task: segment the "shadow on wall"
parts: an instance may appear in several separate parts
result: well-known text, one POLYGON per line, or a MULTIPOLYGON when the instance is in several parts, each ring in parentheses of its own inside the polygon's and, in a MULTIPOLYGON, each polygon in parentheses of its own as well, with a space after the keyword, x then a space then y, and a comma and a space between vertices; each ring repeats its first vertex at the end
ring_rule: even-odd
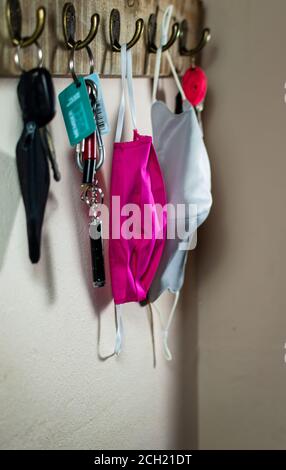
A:
MULTIPOLYGON (((70 199, 72 205, 73 219, 75 226, 75 230, 78 234, 77 238, 79 245, 79 251, 81 259, 82 276, 91 301, 94 313, 97 317, 98 321, 98 349, 98 360, 105 361, 114 355, 102 356, 100 347, 101 331, 101 313, 112 301, 111 285, 108 258, 108 243, 106 239, 104 242, 104 250, 106 285, 100 289, 100 295, 98 295, 98 289, 93 287, 92 282, 92 272, 91 257, 89 239, 89 209, 87 205, 80 200, 81 190, 82 176, 75 164, 69 166, 70 170, 71 193, 72 195, 70 199)), ((104 194, 107 194, 104 178, 100 171, 98 174, 99 185, 102 189, 104 194)), ((109 200, 105 200, 105 204, 109 204, 109 200)), ((71 156, 71 161, 75 160, 71 156)), ((103 221, 103 223, 108 223, 108 221, 103 221)))
MULTIPOLYGON (((213 204, 208 219, 199 230, 198 235, 198 245, 196 250, 197 254, 197 266, 198 288, 201 281, 203 283, 207 276, 211 275, 212 271, 216 270, 219 264, 227 242, 227 227, 225 226, 224 211, 226 197, 223 192, 222 170, 219 166, 220 162, 220 155, 216 155, 215 142, 208 142, 208 124, 214 121, 216 113, 216 107, 215 98, 211 90, 209 90, 207 96, 205 109, 203 113, 204 129, 205 136, 204 140, 208 151, 210 161, 212 178, 212 190, 213 204)), ((217 53, 213 47, 212 56, 217 53)))
MULTIPOLYGON (((16 163, 16 159, 3 153, 0 153, 0 172, 1 176, 0 195, 0 225, 1 229, 0 234, 0 272, 3 267, 7 250, 18 208, 21 203, 24 212, 24 205, 21 196, 16 163)), ((49 218, 52 218, 53 214, 58 207, 58 203, 56 197, 50 191, 45 216, 45 221, 42 234, 41 259, 45 260, 41 263, 33 265, 31 268, 35 282, 42 279, 46 284, 47 299, 50 304, 54 303, 56 299, 56 290, 53 267, 52 254, 53 254, 47 227, 49 218)), ((27 261, 30 265, 28 258, 28 246, 26 222, 26 215, 22 229, 25 234, 25 246, 27 261)))
MULTIPOLYGON (((198 409, 199 403, 199 379, 198 375, 199 359, 199 306, 203 300, 200 296, 200 288, 218 267, 226 242, 226 228, 224 224, 224 197, 222 189, 221 178, 218 164, 219 160, 215 154, 215 147, 208 140, 208 123, 213 121, 216 107, 215 98, 209 89, 203 116, 205 140, 210 160, 212 176, 212 185, 213 205, 208 219, 198 231, 198 244, 195 251, 190 252, 186 273, 186 278, 182 294, 181 315, 181 367, 179 371, 180 385, 180 404, 178 430, 178 447, 186 449, 199 449, 199 413, 198 409)), ((215 48, 211 55, 216 54, 215 48)))
POLYGON ((176 437, 176 447, 179 449, 190 449, 194 450, 198 449, 198 313, 197 290, 196 263, 196 255, 195 251, 190 251, 188 261, 186 268, 185 282, 181 293, 180 312, 179 335, 181 346, 179 349, 180 353, 178 371, 178 397, 177 414, 176 437))
POLYGON ((210 160, 212 172, 212 183, 213 205, 208 219, 198 231, 198 247, 189 253, 184 286, 182 291, 180 309, 180 323, 179 327, 181 347, 179 348, 181 355, 178 373, 179 394, 177 432, 177 447, 181 449, 199 449, 199 413, 198 409, 199 385, 198 375, 199 359, 199 301, 199 287, 218 265, 225 241, 225 231, 223 225, 223 196, 220 190, 219 176, 216 172, 215 157, 207 141, 207 122, 211 119, 215 106, 212 94, 209 92, 205 110, 203 115, 206 144, 210 160), (210 242, 213 248, 211 263, 209 257, 209 248, 210 242), (219 207, 219 215, 215 208, 219 207))
POLYGON ((1 228, 0 245, 0 271, 2 268, 3 264, 13 226, 20 200, 20 195, 18 179, 16 168, 16 162, 14 158, 1 152, 0 155, 0 172, 1 176, 0 195, 0 224, 1 228))

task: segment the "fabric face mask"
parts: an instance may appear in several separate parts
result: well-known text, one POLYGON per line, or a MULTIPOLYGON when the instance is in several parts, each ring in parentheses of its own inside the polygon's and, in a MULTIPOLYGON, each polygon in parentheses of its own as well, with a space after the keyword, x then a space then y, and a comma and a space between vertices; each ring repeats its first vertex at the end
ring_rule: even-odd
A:
POLYGON ((162 47, 165 43, 173 7, 171 6, 165 11, 162 28, 161 45, 158 49, 157 53, 154 80, 153 95, 153 101, 151 113, 154 140, 154 144, 163 174, 166 187, 168 203, 176 210, 176 215, 172 216, 168 210, 168 237, 158 269, 148 294, 149 302, 155 302, 164 291, 168 290, 175 295, 175 301, 167 324, 163 329, 163 343, 165 356, 169 360, 173 359, 168 347, 168 333, 177 304, 183 283, 188 250, 197 229, 207 218, 212 204, 210 164, 204 143, 201 129, 194 109, 186 99, 170 55, 166 50, 167 58, 183 100, 183 113, 175 114, 169 110, 166 104, 156 99, 162 52, 162 47), (169 226, 177 229, 183 225, 188 229, 182 237, 177 234, 171 240, 169 236, 169 226), (178 204, 185 206, 184 212, 178 217, 178 204), (190 207, 196 211, 188 215, 190 207))
POLYGON ((153 145, 151 136, 141 136, 136 129, 135 114, 135 105, 132 82, 132 63, 131 50, 126 51, 126 45, 122 45, 121 50, 122 85, 122 95, 118 118, 112 165, 111 182, 111 201, 109 254, 112 290, 116 307, 117 323, 117 334, 115 350, 115 354, 119 354, 121 350, 122 322, 120 305, 130 302, 139 302, 145 300, 161 258, 166 238, 166 208, 162 213, 157 215, 155 208, 156 203, 165 208, 166 202, 166 192, 159 163, 153 145), (125 111, 125 81, 126 77, 134 135, 133 142, 121 142, 125 111), (152 217, 152 223, 148 238, 144 237, 144 205, 151 207, 152 217), (123 228, 129 216, 130 210, 125 207, 131 208, 133 225, 139 226, 135 235, 130 238, 123 228), (114 229, 120 228, 119 233, 114 234, 114 229), (137 207, 140 211, 134 218, 137 207), (115 207, 114 198, 119 202, 115 207))

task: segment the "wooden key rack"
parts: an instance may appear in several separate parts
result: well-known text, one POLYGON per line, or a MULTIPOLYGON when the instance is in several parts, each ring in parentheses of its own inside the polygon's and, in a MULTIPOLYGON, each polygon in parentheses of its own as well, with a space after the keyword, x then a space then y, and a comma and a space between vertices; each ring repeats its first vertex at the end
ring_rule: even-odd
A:
MULTIPOLYGON (((205 38, 207 42, 206 29, 203 34, 203 6, 201 0, 127 0, 73 0, 76 23, 71 24, 68 32, 80 46, 85 38, 92 39, 89 46, 94 56, 95 68, 103 77, 118 77, 120 73, 120 55, 115 47, 111 48, 110 27, 110 17, 112 9, 118 9, 120 16, 120 21, 118 14, 113 17, 113 32, 115 37, 119 36, 118 28, 120 23, 120 43, 128 42, 133 38, 135 31, 141 35, 132 48, 134 76, 140 77, 144 76, 149 77, 153 75, 155 55, 148 46, 153 35, 154 43, 158 44, 161 22, 164 11, 171 3, 174 7, 173 17, 169 34, 176 34, 175 41, 169 50, 178 71, 182 73, 190 66, 191 58, 186 52, 197 48, 205 38), (136 22, 141 18, 144 22, 144 31, 136 30, 136 22), (154 23, 157 23, 157 31, 154 35, 154 23), (181 27, 176 33, 176 23, 181 27)), ((37 64, 37 49, 33 43, 28 45, 31 35, 41 32, 37 40, 43 52, 43 63, 51 72, 55 76, 68 77, 69 51, 63 28, 63 13, 66 0, 10 0, 10 32, 7 17, 7 5, 6 0, 1 0, 0 5, 0 77, 18 76, 21 72, 16 66, 14 60, 14 55, 17 49, 24 67, 28 69, 37 64), (15 37, 13 45, 12 38, 13 33, 15 37), (15 10, 20 5, 20 12, 15 10), (38 11, 40 7, 44 8, 38 11)), ((89 58, 85 49, 79 47, 75 55, 77 73, 86 74, 89 70, 89 58)), ((167 61, 163 58, 161 76, 169 76, 170 70, 167 61)))

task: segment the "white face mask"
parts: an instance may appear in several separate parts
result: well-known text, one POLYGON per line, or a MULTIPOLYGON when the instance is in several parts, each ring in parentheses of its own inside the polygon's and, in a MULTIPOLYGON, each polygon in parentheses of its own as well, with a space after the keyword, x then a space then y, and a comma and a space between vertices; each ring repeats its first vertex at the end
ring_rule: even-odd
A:
MULTIPOLYGON (((188 213, 189 204, 196 207, 196 216, 189 218, 184 214, 186 228, 190 225, 192 234, 206 220, 212 204, 211 187, 211 176, 209 160, 203 139, 202 131, 194 109, 186 99, 170 55, 168 51, 165 52, 183 100, 183 113, 175 114, 169 110, 165 103, 156 100, 162 52, 162 46, 167 42, 166 38, 172 13, 173 6, 169 6, 165 12, 162 27, 161 44, 157 51, 153 91, 153 102, 151 112, 154 144, 161 167, 165 182, 168 203, 176 207, 179 204, 184 204, 188 213)), ((176 295, 174 304, 167 325, 163 330, 165 356, 169 361, 172 357, 167 342, 169 328, 177 305, 179 294, 183 284, 188 251, 181 248, 184 241, 188 247, 190 243, 190 236, 186 235, 187 239, 167 239, 162 258, 148 295, 149 302, 155 302, 164 291, 168 290, 176 295)))

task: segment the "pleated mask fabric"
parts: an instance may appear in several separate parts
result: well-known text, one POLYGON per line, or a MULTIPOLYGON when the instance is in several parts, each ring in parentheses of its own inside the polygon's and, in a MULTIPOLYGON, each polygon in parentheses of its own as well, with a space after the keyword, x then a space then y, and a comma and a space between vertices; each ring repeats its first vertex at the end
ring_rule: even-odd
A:
POLYGON ((121 351, 122 323, 121 305, 130 302, 139 302, 145 300, 159 264, 165 244, 167 215, 166 210, 166 192, 161 170, 152 141, 152 136, 141 136, 136 129, 135 110, 135 104, 132 81, 132 63, 131 50, 126 51, 126 45, 121 45, 122 94, 114 146, 111 179, 111 200, 116 197, 120 200, 116 212, 112 202, 110 214, 110 228, 109 253, 112 290, 117 313, 117 336, 115 349, 116 355, 121 351), (125 111, 125 87, 127 77, 127 87, 134 134, 133 141, 129 142, 121 142, 125 111), (134 224, 138 226, 138 232, 135 237, 129 237, 122 228, 127 219, 127 212, 123 209, 134 205, 140 209, 140 214, 134 219, 134 224), (144 237, 144 208, 146 204, 151 210, 152 223, 150 237, 144 237), (120 232, 117 237, 113 236, 114 224, 120 226, 120 232), (159 214, 156 210, 156 203, 165 209, 159 214))

